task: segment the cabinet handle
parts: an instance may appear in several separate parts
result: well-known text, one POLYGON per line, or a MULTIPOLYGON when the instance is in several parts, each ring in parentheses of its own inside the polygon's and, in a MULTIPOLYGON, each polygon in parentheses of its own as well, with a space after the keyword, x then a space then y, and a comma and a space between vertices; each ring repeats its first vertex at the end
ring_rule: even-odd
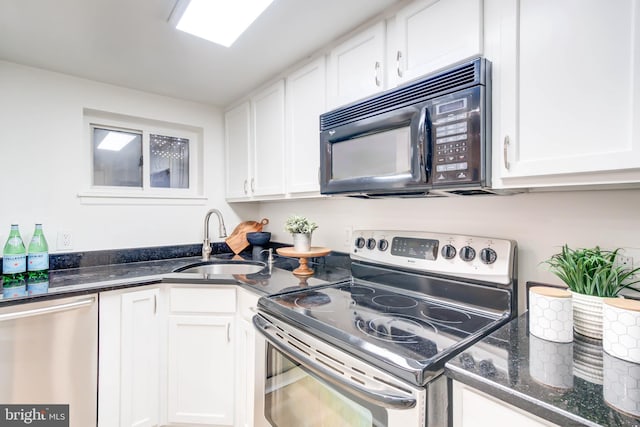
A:
POLYGON ((254 193, 255 191, 255 185, 254 178, 251 178, 251 186, 250 184, 251 192, 254 193))
POLYGON ((400 61, 402 57, 402 53, 401 51, 397 51, 397 56, 396 60, 397 64, 397 73, 398 77, 402 77, 403 75, 403 71, 402 73, 400 61))
POLYGON ((319 166, 317 174, 317 179, 318 185, 321 185, 321 170, 319 166))
POLYGON ((227 342, 230 342, 231 341, 230 334, 230 323, 227 323, 227 342))
POLYGON ((508 160, 508 148, 510 144, 510 140, 508 135, 504 137, 503 148, 503 154, 504 166, 506 170, 509 170, 510 166, 510 164, 508 160))
POLYGON ((381 82, 379 78, 380 62, 376 61, 375 63, 374 72, 374 78, 375 84, 378 88, 379 87, 381 86, 381 82))
POLYGON ((157 313, 157 296, 158 295, 154 294, 154 307, 153 314, 156 315, 157 313))
POLYGON ((246 179, 245 178, 243 186, 244 190, 244 194, 247 194, 247 188, 248 180, 246 179))

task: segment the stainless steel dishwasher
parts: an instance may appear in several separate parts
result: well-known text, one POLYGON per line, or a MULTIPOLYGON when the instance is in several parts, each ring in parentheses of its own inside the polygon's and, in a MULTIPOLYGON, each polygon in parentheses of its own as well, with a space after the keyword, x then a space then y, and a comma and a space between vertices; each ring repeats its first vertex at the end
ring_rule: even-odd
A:
POLYGON ((97 392, 98 294, 80 296, 14 305, 0 308, 0 395, 0 403, 5 404, 69 404, 70 427, 82 427, 95 426, 97 422, 97 392))

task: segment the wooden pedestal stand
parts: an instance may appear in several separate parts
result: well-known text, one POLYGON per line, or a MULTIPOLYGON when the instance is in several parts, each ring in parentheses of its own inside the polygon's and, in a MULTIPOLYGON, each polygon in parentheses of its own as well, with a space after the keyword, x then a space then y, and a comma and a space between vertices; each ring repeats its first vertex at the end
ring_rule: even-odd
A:
POLYGON ((308 262, 307 258, 320 257, 324 256, 330 253, 331 249, 323 247, 311 247, 309 252, 301 252, 295 251, 293 247, 276 248, 276 252, 280 255, 288 257, 299 258, 299 267, 293 271, 294 276, 307 277, 314 274, 314 270, 308 267, 308 262))

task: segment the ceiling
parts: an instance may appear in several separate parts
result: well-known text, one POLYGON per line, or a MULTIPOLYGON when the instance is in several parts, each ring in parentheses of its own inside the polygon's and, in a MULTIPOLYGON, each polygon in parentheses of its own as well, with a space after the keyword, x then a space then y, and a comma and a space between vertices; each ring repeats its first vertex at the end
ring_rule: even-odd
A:
POLYGON ((0 59, 126 87, 214 105, 225 106, 350 30, 374 17, 399 0, 276 0, 229 49, 176 30, 167 21, 176 0, 0 0, 0 59))

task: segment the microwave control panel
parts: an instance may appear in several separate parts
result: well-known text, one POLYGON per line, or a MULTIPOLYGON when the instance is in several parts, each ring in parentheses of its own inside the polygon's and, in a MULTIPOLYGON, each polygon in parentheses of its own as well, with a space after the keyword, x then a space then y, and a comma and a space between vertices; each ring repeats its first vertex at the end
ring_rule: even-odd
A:
POLYGON ((479 183, 484 181, 482 163, 484 159, 484 117, 482 93, 483 88, 477 86, 472 88, 446 95, 431 101, 427 107, 430 113, 432 142, 431 143, 433 164, 431 173, 433 187, 445 186, 455 183, 479 183))

